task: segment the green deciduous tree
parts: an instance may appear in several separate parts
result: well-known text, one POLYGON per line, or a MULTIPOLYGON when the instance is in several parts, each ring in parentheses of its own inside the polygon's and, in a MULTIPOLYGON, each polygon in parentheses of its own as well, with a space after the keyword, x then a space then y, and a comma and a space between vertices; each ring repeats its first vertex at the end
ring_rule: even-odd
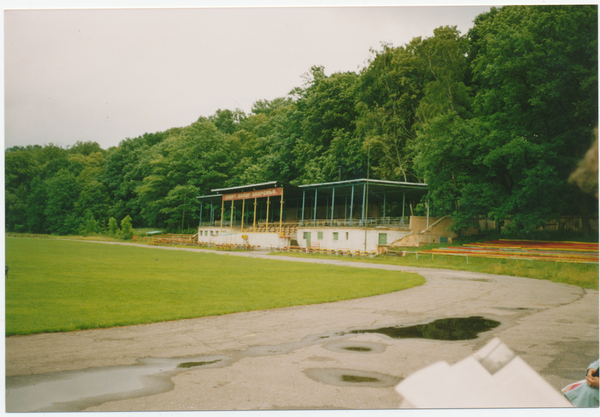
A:
POLYGON ((31 157, 31 152, 26 149, 15 149, 5 153, 5 206, 6 226, 8 230, 14 230, 23 232, 27 230, 27 218, 26 214, 28 197, 30 192, 32 182, 39 174, 40 170, 40 166, 37 160, 31 157))
POLYGON ((175 134, 181 129, 175 128, 164 132, 159 132, 151 134, 147 133, 139 137, 121 141, 118 147, 109 149, 105 159, 104 170, 101 180, 106 186, 110 201, 110 215, 117 218, 122 218, 130 214, 134 225, 141 225, 145 223, 141 215, 141 203, 135 191, 143 182, 144 177, 150 175, 149 150, 163 141, 171 134, 175 134))
MULTIPOLYGON (((233 136, 221 133, 210 120, 195 123, 169 135, 167 139, 145 152, 139 164, 141 171, 145 173, 142 182, 134 189, 144 224, 154 227, 175 227, 170 209, 179 197, 171 198, 179 192, 171 192, 178 187, 192 187, 189 189, 202 194, 209 194, 211 189, 221 187, 225 184, 232 169, 236 164, 237 151, 233 147, 233 136)), ((197 219, 198 203, 193 197, 188 203, 187 209, 191 211, 190 220, 197 219)))
POLYGON ((579 6, 505 6, 476 16, 473 27, 465 37, 453 26, 438 27, 430 38, 416 38, 399 48, 383 43, 359 72, 340 72, 326 75, 323 67, 314 65, 304 77, 305 83, 282 98, 255 101, 250 114, 237 110, 220 110, 187 126, 126 139, 106 151, 94 142, 80 142, 64 149, 51 143, 5 149, 5 209, 7 230, 58 233, 94 233, 108 223, 108 232, 114 236, 118 230, 116 219, 131 218, 131 227, 160 227, 174 232, 197 224, 199 209, 198 195, 210 194, 212 189, 271 181, 298 184, 335 181, 367 177, 396 181, 428 182, 432 215, 453 214, 457 228, 468 226, 474 217, 485 216, 523 234, 562 214, 581 214, 585 228, 588 216, 598 215, 598 202, 566 181, 592 142, 592 129, 598 124, 597 5, 579 6))
MULTIPOLYGON (((342 167, 343 174, 357 170, 356 162, 366 157, 361 142, 353 140, 356 134, 356 101, 355 94, 358 75, 350 72, 342 73, 335 73, 328 77, 324 73, 324 68, 315 66, 306 77, 307 82, 304 88, 296 88, 293 92, 297 97, 296 110, 292 116, 292 128, 297 134, 293 151, 298 177, 292 182, 297 184, 304 183, 332 181, 338 178, 339 167, 342 167), (335 140, 337 145, 331 146, 335 140)), ((361 166, 367 165, 363 159, 361 166)))
POLYGON ((47 203, 46 188, 46 182, 37 177, 32 182, 31 189, 27 198, 27 205, 26 210, 28 231, 32 233, 42 233, 46 232, 46 224, 44 212, 47 203))
POLYGON ((94 218, 99 219, 107 219, 108 217, 110 207, 108 193, 104 184, 95 180, 85 183, 82 187, 77 200, 74 204, 74 211, 78 217, 84 217, 84 213, 89 210, 94 218))
POLYGON ((91 210, 86 210, 84 216, 84 222, 82 226, 81 234, 88 235, 94 235, 100 233, 100 228, 97 221, 94 218, 93 214, 91 210))
MULTIPOLYGON (((513 198, 513 227, 520 229, 533 228, 543 220, 557 217, 567 209, 570 202, 586 199, 576 188, 567 185, 568 176, 593 141, 592 129, 597 125, 598 104, 597 79, 598 72, 597 25, 597 6, 511 6, 495 10, 481 19, 471 32, 475 44, 472 60, 472 70, 478 90, 475 100, 475 115, 490 126, 490 150, 487 156, 490 167, 510 180, 505 186, 513 198)), ((584 224, 590 223, 584 217, 584 224)))
POLYGON ((471 87, 475 93, 471 114, 454 106, 442 107, 423 120, 415 149, 415 164, 430 185, 430 194, 440 207, 451 207, 450 200, 455 199, 455 219, 458 225, 465 225, 475 215, 486 215, 501 224, 507 222, 508 230, 524 233, 534 230, 547 221, 569 212, 573 201, 581 200, 576 189, 567 184, 568 174, 591 143, 592 129, 597 123, 597 7, 561 6, 506 6, 479 17, 470 33, 469 59, 473 81, 471 87))
POLYGON ((233 186, 245 184, 260 183, 275 180, 289 183, 298 177, 293 152, 299 133, 297 120, 294 116, 296 112, 296 106, 289 97, 273 99, 272 101, 260 100, 253 105, 253 114, 248 116, 241 124, 243 130, 236 133, 232 139, 233 143, 233 148, 237 150, 236 160, 238 161, 232 172, 232 176, 226 185, 233 186))
POLYGON ((407 149, 416 136, 415 127, 415 112, 422 94, 423 73, 415 54, 415 47, 421 41, 417 38, 408 45, 395 48, 387 44, 382 44, 382 51, 371 51, 374 55, 361 73, 357 86, 357 107, 359 114, 357 121, 358 129, 371 148, 371 165, 375 177, 380 179, 408 181, 418 181, 412 166, 412 158, 407 149))
POLYGON ((48 231, 52 233, 63 234, 76 233, 79 225, 73 216, 73 210, 74 204, 79 194, 78 184, 74 175, 67 170, 63 169, 47 181, 47 201, 44 213, 48 231))
POLYGON ((120 231, 118 228, 118 224, 115 218, 113 217, 112 216, 109 220, 108 227, 108 234, 111 236, 116 236, 120 231))
POLYGON ((198 204, 195 197, 199 195, 198 188, 190 185, 177 185, 168 192, 167 196, 161 199, 162 207, 160 210, 161 213, 167 215, 166 220, 166 224, 170 230, 179 230, 188 229, 192 223, 197 225, 197 218, 198 204))
POLYGON ((209 117, 208 120, 212 122, 217 129, 221 132, 226 134, 230 134, 234 133, 240 129, 240 124, 246 117, 243 111, 239 109, 232 111, 227 109, 223 110, 220 109, 216 111, 215 115, 209 117))
POLYGON ((133 236, 133 229, 131 221, 132 220, 130 216, 127 216, 121 220, 121 228, 120 237, 123 239, 128 240, 132 238, 133 236))
POLYGON ((416 111, 416 116, 422 126, 434 117, 438 115, 453 112, 463 117, 468 117, 471 99, 469 95, 469 89, 464 83, 467 67, 467 39, 454 27, 447 26, 434 29, 434 36, 418 42, 415 46, 415 55, 424 73, 424 83, 423 96, 416 111))

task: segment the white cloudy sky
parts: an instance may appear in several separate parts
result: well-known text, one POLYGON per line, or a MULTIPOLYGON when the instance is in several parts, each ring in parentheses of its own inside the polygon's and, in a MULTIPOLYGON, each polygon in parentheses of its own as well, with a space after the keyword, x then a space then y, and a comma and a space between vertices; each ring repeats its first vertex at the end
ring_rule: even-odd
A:
MULTIPOLYGON (((241 109, 248 113, 254 101, 284 96, 294 87, 303 85, 302 75, 314 65, 324 65, 327 74, 339 71, 357 71, 370 56, 369 48, 378 48, 382 41, 402 45, 417 36, 431 37, 434 28, 444 25, 455 25, 465 34, 475 16, 488 10, 490 6, 368 7, 231 8, 109 9, 105 7, 148 6, 149 2, 87 3, 88 9, 26 10, 10 10, 41 2, 20 1, 4 7, 5 146, 53 143, 68 147, 77 141, 96 141, 104 148, 117 145, 123 139, 192 123, 200 116, 209 116, 219 109, 241 109)), ((72 8, 85 3, 63 1, 59 6, 72 8)), ((205 3, 169 3, 186 6, 205 3)))

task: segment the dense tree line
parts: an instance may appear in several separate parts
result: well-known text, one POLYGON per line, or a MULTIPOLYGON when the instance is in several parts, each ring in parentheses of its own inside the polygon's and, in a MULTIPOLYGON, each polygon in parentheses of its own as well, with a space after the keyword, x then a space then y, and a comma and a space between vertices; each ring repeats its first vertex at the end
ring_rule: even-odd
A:
POLYGON ((95 142, 80 142, 66 149, 54 145, 15 147, 5 150, 6 228, 10 231, 67 234, 109 229, 109 220, 130 217, 134 227, 156 227, 179 230, 184 212, 186 228, 198 223, 199 203, 195 196, 209 194, 211 189, 276 180, 297 185, 341 179, 365 178, 369 164, 371 178, 428 183, 432 212, 436 215, 451 214, 459 227, 466 226, 473 217, 486 216, 500 224, 510 219, 512 230, 530 230, 563 214, 597 215, 597 201, 567 182, 569 175, 591 144, 598 121, 597 6, 507 6, 478 15, 470 32, 462 34, 453 26, 438 27, 431 38, 416 38, 404 46, 381 45, 361 71, 325 75, 324 67, 314 66, 304 77, 304 84, 285 97, 255 102, 249 115, 239 110, 220 110, 185 127, 125 139, 116 147, 104 150, 95 142))

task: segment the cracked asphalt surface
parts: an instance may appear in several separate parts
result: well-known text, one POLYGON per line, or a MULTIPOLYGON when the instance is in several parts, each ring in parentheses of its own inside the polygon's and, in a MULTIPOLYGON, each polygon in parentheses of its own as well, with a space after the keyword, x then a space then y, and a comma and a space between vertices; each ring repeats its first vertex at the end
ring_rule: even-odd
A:
MULTIPOLYGON (((6 337, 7 411, 146 411, 326 409, 395 409, 403 400, 394 390, 395 384, 412 373, 437 361, 456 362, 472 354, 494 337, 498 337, 556 389, 581 378, 588 364, 597 359, 599 354, 598 291, 540 280, 458 271, 267 255, 260 253, 209 251, 226 256, 251 256, 290 262, 308 262, 421 273, 427 280, 425 285, 398 292, 354 300, 143 325, 63 333, 6 337), (417 339, 395 339, 372 333, 339 335, 346 330, 426 323, 441 318, 480 316, 498 321, 502 324, 472 340, 444 341, 417 339), (343 346, 358 347, 363 349, 343 350, 343 346), (189 367, 177 367, 186 362, 189 367)), ((192 249, 163 248, 204 252, 192 249)))

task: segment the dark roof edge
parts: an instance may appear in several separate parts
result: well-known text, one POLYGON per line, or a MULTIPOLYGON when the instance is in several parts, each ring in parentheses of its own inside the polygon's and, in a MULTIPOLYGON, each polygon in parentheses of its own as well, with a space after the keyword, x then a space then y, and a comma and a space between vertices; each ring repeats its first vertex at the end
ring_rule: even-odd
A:
POLYGON ((195 197, 198 199, 209 198, 222 197, 222 194, 213 194, 211 195, 199 196, 195 197))
POLYGON ((387 185, 401 185, 408 186, 427 187, 427 184, 423 183, 400 182, 394 181, 381 180, 365 179, 356 179, 352 180, 348 180, 342 181, 313 184, 300 185, 299 188, 304 188, 322 186, 330 186, 346 184, 367 182, 376 184, 387 185))
POLYGON ((277 185, 278 181, 272 181, 268 182, 255 184, 251 184, 240 186, 226 188, 214 189, 210 190, 213 192, 218 192, 227 191, 246 188, 250 187, 254 187, 268 185, 277 185))

